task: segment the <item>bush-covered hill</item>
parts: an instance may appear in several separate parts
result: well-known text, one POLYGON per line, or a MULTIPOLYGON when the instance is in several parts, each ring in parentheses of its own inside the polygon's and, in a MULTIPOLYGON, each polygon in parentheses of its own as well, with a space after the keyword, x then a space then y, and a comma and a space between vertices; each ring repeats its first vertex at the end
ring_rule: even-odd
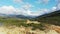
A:
POLYGON ((34 20, 36 20, 40 22, 45 23, 57 25, 60 25, 60 10, 56 11, 55 11, 51 13, 42 15, 43 16, 39 16, 34 20))

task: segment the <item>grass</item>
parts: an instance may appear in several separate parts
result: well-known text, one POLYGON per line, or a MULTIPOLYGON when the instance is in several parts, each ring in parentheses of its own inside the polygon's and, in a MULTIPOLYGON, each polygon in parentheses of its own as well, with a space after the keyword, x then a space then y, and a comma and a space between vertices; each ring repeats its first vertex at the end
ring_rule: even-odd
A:
POLYGON ((12 18, 0 17, 0 22, 4 24, 3 25, 7 26, 11 26, 15 25, 19 27, 22 25, 22 26, 27 27, 33 27, 33 31, 35 29, 39 29, 43 30, 43 27, 45 27, 41 24, 36 24, 32 23, 30 24, 26 24, 26 20, 28 19, 22 19, 18 18, 20 19, 16 18, 12 18))

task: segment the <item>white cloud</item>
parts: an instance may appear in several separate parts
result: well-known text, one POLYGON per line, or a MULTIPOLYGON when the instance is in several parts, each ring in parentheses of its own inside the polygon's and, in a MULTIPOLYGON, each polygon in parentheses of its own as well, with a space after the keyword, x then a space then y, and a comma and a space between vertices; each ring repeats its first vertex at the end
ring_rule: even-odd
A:
POLYGON ((57 10, 60 10, 60 0, 55 0, 57 4, 56 5, 57 10))
POLYGON ((38 12, 42 14, 49 13, 49 9, 41 9, 39 11, 41 12, 38 12))
POLYGON ((18 9, 20 8, 16 8, 12 6, 4 6, 0 7, 0 13, 4 14, 8 14, 6 15, 11 14, 20 15, 31 16, 38 16, 43 14, 48 13, 55 10, 56 8, 57 7, 53 7, 51 10, 45 9, 40 9, 36 11, 35 12, 28 9, 26 10, 22 8, 18 9))
POLYGON ((28 9, 27 14, 30 16, 39 16, 40 14, 38 11, 34 12, 33 12, 29 10, 28 9))
POLYGON ((34 1, 39 4, 43 2, 40 0, 36 0, 38 1, 34 1))
POLYGON ((51 7, 53 8, 50 10, 55 11, 57 10, 57 7, 51 7))
POLYGON ((60 0, 55 0, 56 2, 60 2, 60 0))
POLYGON ((57 5, 57 9, 60 10, 60 3, 58 4, 57 5))
POLYGON ((43 3, 45 3, 46 4, 51 0, 37 0, 36 4, 37 3, 40 3, 38 4, 43 3))
POLYGON ((40 10, 35 12, 27 9, 28 10, 26 10, 22 8, 18 9, 19 8, 15 8, 12 6, 4 6, 0 7, 0 13, 4 14, 8 14, 6 15, 11 14, 21 15, 30 16, 38 16, 44 14, 44 11, 47 11, 46 8, 43 12, 43 10, 40 10))
POLYGON ((40 13, 32 12, 33 11, 22 9, 24 8, 20 9, 15 8, 12 6, 4 6, 0 7, 0 13, 4 14, 8 14, 6 15, 10 14, 14 14, 19 15, 17 14, 21 15, 30 16, 38 16, 39 14, 40 13))
POLYGON ((18 3, 23 3, 23 0, 13 0, 13 2, 18 3))
POLYGON ((45 3, 47 3, 51 0, 41 0, 45 3))
POLYGON ((12 6, 3 6, 1 7, 0 8, 0 13, 4 14, 8 14, 6 15, 11 14, 21 15, 30 16, 38 16, 43 14, 48 13, 52 11, 55 11, 56 9, 56 7, 54 7, 50 10, 46 9, 41 9, 35 12, 27 9, 28 10, 26 10, 22 8, 18 9, 19 8, 15 8, 12 6))
POLYGON ((0 13, 9 14, 13 14, 14 11, 16 11, 14 7, 10 6, 3 6, 1 7, 0 8, 0 13))
POLYGON ((22 9, 23 7, 26 11, 27 10, 34 7, 34 6, 28 3, 22 6, 22 9))

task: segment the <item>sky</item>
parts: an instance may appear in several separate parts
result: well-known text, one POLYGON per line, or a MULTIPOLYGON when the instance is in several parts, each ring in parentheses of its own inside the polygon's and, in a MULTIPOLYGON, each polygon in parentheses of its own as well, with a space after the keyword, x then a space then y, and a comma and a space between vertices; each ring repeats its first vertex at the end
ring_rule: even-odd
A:
POLYGON ((60 9, 60 2, 59 4, 60 0, 0 0, 0 13, 9 15, 10 14, 20 15, 29 16, 38 16, 43 14, 52 12, 60 9))

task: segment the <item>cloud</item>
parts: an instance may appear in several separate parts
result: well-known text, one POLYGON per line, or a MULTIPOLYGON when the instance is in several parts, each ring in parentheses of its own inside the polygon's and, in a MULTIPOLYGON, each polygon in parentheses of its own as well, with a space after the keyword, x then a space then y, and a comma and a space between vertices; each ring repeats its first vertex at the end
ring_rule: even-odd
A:
POLYGON ((40 10, 42 14, 50 12, 49 11, 49 9, 40 9, 39 12, 40 10))
POLYGON ((18 9, 20 8, 16 8, 12 6, 3 6, 1 7, 0 8, 0 13, 9 15, 10 14, 20 15, 29 16, 38 16, 48 12, 48 10, 46 9, 35 11, 36 12, 26 9, 28 10, 26 10, 22 8, 18 9))
POLYGON ((56 9, 56 7, 52 7, 52 9, 51 10, 45 9, 40 9, 36 11, 35 12, 28 9, 24 10, 26 9, 20 8, 21 9, 17 8, 16 8, 12 6, 4 6, 0 7, 0 13, 9 15, 10 14, 20 15, 29 16, 37 16, 48 13, 52 11, 55 11, 56 9))
POLYGON ((31 16, 38 16, 39 14, 30 10, 26 10, 22 8, 21 9, 15 8, 12 6, 3 6, 1 7, 0 8, 0 13, 9 15, 10 14, 20 15, 31 16))
POLYGON ((41 0, 45 3, 47 3, 51 0, 41 0))
POLYGON ((57 4, 57 9, 60 10, 60 3, 57 4))
POLYGON ((55 0, 57 4, 56 5, 56 9, 59 10, 60 10, 60 0, 55 0))
POLYGON ((57 10, 57 7, 51 7, 53 8, 50 10, 55 11, 57 10))
POLYGON ((40 0, 36 0, 38 1, 34 1, 39 4, 43 2, 40 0))
POLYGON ((3 6, 1 7, 0 8, 0 13, 5 14, 17 14, 15 15, 21 14, 21 15, 25 14, 25 11, 23 9, 19 9, 12 6, 3 6))
POLYGON ((23 0, 13 0, 13 2, 18 3, 23 3, 23 0))
MULTIPOLYGON (((18 9, 20 8, 16 8, 12 6, 1 6, 0 9, 0 13, 9 15, 10 14, 20 15, 29 16, 39 16, 43 14, 49 13, 49 12, 57 10, 56 9, 56 7, 52 7, 52 9, 51 10, 47 9, 40 9, 36 11, 35 12, 28 9, 24 10, 26 9, 22 8, 18 9)), ((25 8, 26 8, 26 7, 25 6, 25 8)))
POLYGON ((36 3, 40 3, 38 4, 42 3, 46 4, 51 0, 37 0, 36 3))
POLYGON ((21 7, 24 8, 26 10, 33 8, 34 6, 28 3, 27 3, 21 7))
POLYGON ((14 7, 10 6, 3 6, 1 7, 0 8, 0 13, 9 14, 13 14, 14 11, 16 11, 14 7))

